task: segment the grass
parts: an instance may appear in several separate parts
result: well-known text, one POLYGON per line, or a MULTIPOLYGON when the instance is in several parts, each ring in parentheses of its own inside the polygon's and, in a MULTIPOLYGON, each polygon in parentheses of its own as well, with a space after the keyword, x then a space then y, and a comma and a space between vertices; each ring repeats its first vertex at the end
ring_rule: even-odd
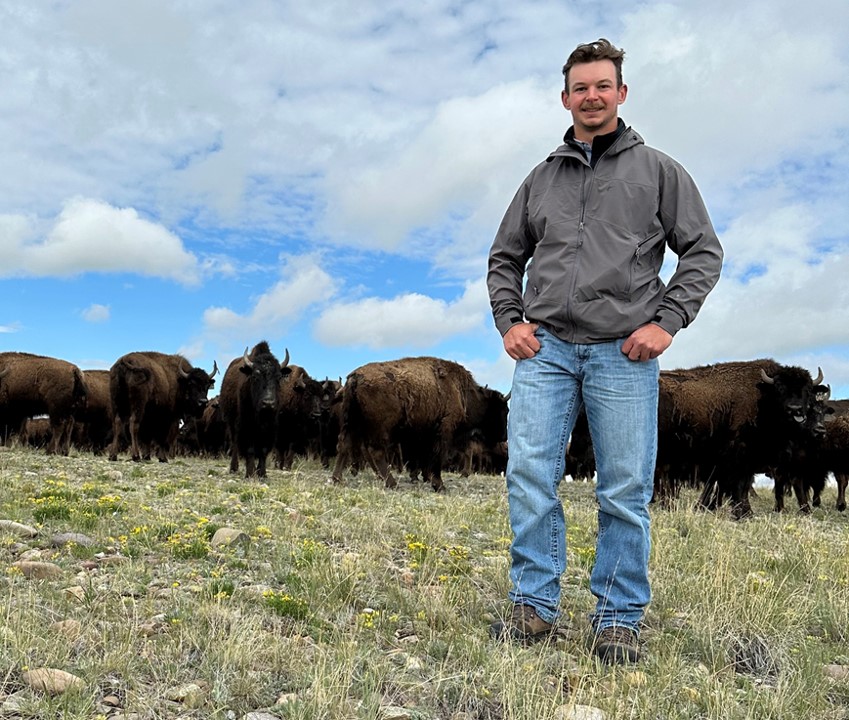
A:
POLYGON ((521 648, 490 641, 487 626, 506 610, 509 530, 503 478, 448 476, 446 494, 403 483, 398 491, 385 491, 368 471, 336 487, 319 465, 305 460, 289 472, 272 470, 263 484, 226 473, 227 460, 179 458, 169 464, 114 462, 84 454, 56 458, 14 447, 0 449, 0 518, 34 526, 40 535, 28 540, 0 530, 0 717, 11 695, 20 718, 94 719, 119 711, 140 718, 241 718, 256 710, 284 718, 499 720, 551 718, 563 706, 590 705, 603 710, 607 718, 836 719, 849 717, 849 682, 826 678, 824 665, 849 663, 849 519, 835 511, 831 493, 811 516, 772 513, 767 491, 754 501, 755 519, 737 524, 725 515, 692 512, 694 497, 685 496, 673 510, 653 509, 652 602, 646 617, 644 661, 632 668, 601 668, 586 650, 587 614, 594 602, 587 585, 594 555, 595 505, 591 484, 565 483, 560 489, 569 526, 569 567, 563 579, 564 630, 550 645, 521 648), (52 697, 25 688, 22 673, 35 667, 59 668, 83 678, 84 690, 52 697), (63 576, 48 580, 26 579, 15 563, 23 557, 57 563, 63 576), (223 526, 249 534, 249 545, 213 546, 211 537, 223 526), (85 533, 95 544, 50 547, 53 534, 85 533), (79 634, 57 630, 54 622, 78 620, 79 634))

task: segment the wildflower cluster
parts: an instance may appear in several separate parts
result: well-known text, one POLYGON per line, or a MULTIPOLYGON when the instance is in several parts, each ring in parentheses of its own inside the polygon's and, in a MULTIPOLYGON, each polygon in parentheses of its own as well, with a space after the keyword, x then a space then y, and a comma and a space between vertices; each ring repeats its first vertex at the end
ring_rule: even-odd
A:
POLYGON ((291 553, 292 560, 295 567, 301 569, 312 566, 320 559, 326 557, 328 551, 326 546, 317 541, 310 538, 304 538, 291 553))
POLYGON ((302 620, 308 617, 309 613, 309 605, 305 600, 295 597, 284 591, 279 591, 267 590, 263 592, 263 598, 266 605, 276 613, 280 615, 298 620, 302 620))
POLYGON ((194 526, 172 532, 167 540, 167 544, 173 556, 178 559, 199 558, 207 557, 211 549, 209 526, 208 518, 201 517, 194 526))

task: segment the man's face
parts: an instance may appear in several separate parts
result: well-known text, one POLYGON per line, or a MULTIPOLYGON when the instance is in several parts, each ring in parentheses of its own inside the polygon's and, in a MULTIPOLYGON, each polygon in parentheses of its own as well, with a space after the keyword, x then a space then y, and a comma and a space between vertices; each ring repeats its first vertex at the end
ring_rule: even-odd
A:
POLYGON ((592 62, 574 65, 569 72, 569 91, 562 91, 562 101, 565 108, 571 112, 577 139, 589 141, 595 136, 612 132, 617 128, 618 105, 624 102, 628 90, 625 84, 617 88, 615 66, 611 60, 600 60, 592 62))

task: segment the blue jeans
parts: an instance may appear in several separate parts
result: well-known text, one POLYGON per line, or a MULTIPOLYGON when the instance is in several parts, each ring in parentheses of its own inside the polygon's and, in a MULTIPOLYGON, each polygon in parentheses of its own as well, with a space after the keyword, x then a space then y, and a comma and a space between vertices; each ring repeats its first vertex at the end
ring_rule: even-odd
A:
POLYGON ((510 521, 514 537, 511 547, 511 601, 534 607, 540 617, 551 623, 560 615, 560 580, 566 564, 566 524, 557 489, 563 476, 566 446, 582 404, 586 407, 597 467, 598 531, 595 562, 591 577, 591 591, 598 601, 590 620, 597 631, 615 624, 637 629, 650 596, 648 565, 650 549, 650 524, 648 507, 652 494, 657 438, 658 361, 634 362, 621 353, 622 339, 600 344, 568 344, 540 327, 536 334, 542 346, 535 357, 516 362, 508 422, 508 450, 507 483, 510 521))

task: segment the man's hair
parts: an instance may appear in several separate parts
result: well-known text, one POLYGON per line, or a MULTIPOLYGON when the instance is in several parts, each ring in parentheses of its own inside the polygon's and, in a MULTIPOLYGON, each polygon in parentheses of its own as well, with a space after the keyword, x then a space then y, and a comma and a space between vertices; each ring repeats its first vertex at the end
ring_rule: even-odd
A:
POLYGON ((616 77, 617 87, 621 87, 623 83, 622 76, 622 65, 625 54, 624 50, 616 48, 610 41, 601 37, 598 41, 578 45, 568 58, 562 70, 565 82, 565 91, 569 93, 569 72, 574 65, 588 63, 603 60, 611 60, 616 68, 616 77))

